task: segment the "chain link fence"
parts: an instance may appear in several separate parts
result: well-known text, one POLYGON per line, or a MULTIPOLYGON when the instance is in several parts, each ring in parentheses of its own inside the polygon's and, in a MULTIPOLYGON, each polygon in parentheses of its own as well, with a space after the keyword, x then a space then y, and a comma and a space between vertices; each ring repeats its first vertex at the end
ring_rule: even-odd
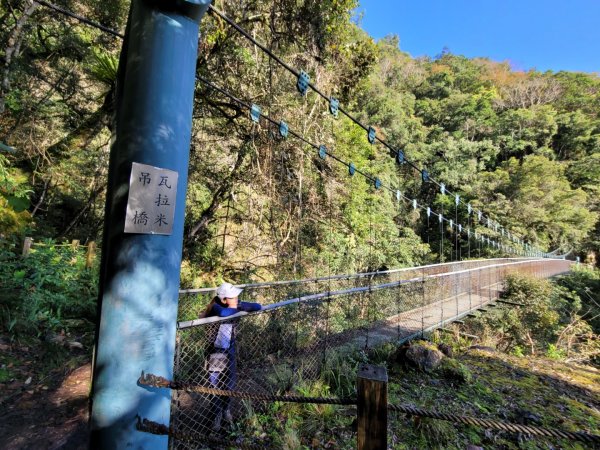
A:
MULTIPOLYGON (((212 387, 226 388, 255 393, 282 394, 317 382, 342 355, 361 349, 373 349, 386 342, 398 343, 411 339, 456 320, 498 299, 507 276, 513 273, 526 274, 544 278, 567 272, 572 262, 563 260, 500 259, 458 262, 373 273, 338 276, 295 281, 245 285, 240 300, 262 303, 263 310, 253 313, 241 313, 232 318, 197 318, 215 294, 215 289, 205 289, 181 291, 174 372, 174 380, 212 387), (216 336, 225 329, 232 330, 234 346, 228 354, 231 364, 218 368, 212 363, 211 348, 216 336)), ((264 442, 264 429, 259 422, 269 415, 278 415, 264 403, 173 390, 172 397, 171 425, 178 433, 202 435, 209 437, 221 437, 233 432, 240 446, 264 442)), ((218 448, 208 444, 184 442, 171 438, 171 449, 218 448)), ((272 417, 268 420, 286 420, 282 417, 272 417)))

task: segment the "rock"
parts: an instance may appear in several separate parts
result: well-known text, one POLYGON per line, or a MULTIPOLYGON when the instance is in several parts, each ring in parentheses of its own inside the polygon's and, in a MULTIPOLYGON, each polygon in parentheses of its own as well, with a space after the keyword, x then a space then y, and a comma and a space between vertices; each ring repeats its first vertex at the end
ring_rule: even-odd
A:
POLYGON ((466 450, 484 450, 484 448, 482 447, 471 444, 468 444, 466 448, 466 450))
POLYGON ((397 370, 401 366, 405 366, 409 363, 406 358, 406 353, 411 344, 404 343, 399 347, 398 347, 390 357, 390 363, 391 365, 390 370, 397 370))
POLYGON ((43 338, 48 342, 50 342, 59 345, 63 345, 65 338, 64 334, 58 334, 50 332, 43 338))
POLYGON ((454 357, 453 356, 453 350, 451 346, 447 344, 443 343, 439 343, 437 347, 444 355, 450 358, 454 357))
POLYGON ((407 349, 405 357, 407 361, 421 370, 428 372, 432 371, 440 365, 445 355, 434 347, 423 342, 419 342, 412 345, 407 349))

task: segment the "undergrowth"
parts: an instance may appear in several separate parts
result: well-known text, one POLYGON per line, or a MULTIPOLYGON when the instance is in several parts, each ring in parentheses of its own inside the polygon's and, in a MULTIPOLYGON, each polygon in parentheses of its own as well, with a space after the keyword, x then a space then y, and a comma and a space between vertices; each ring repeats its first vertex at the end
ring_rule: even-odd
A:
POLYGON ((12 340, 18 339, 25 340, 32 337, 44 337, 48 335, 73 332, 89 332, 93 330, 95 320, 98 282, 96 268, 85 269, 85 251, 68 246, 60 246, 54 241, 48 240, 33 247, 27 258, 7 249, 0 249, 0 279, 2 283, 0 287, 0 330, 12 340))

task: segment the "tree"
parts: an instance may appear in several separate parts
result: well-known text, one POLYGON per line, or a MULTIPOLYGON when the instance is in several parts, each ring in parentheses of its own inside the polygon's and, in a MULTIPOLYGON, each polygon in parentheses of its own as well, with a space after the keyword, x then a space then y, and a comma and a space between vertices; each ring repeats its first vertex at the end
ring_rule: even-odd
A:
POLYGON ((475 190, 476 195, 481 199, 488 199, 498 216, 506 217, 509 225, 523 234, 529 242, 544 249, 552 250, 558 248, 566 251, 582 243, 598 219, 598 215, 588 209, 588 195, 581 189, 573 189, 566 178, 564 165, 543 156, 530 155, 521 162, 514 157, 493 172, 482 178, 475 190))

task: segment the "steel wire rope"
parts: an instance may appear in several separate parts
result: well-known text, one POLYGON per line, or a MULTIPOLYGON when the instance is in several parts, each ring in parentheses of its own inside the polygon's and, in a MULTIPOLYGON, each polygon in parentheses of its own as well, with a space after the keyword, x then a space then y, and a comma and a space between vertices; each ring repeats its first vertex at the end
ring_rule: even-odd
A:
MULTIPOLYGON (((401 285, 396 286, 396 297, 397 309, 396 307, 398 317, 397 322, 397 337, 399 341, 401 334, 400 320, 401 308, 401 285)), ((400 227, 401 207, 401 199, 397 194, 396 202, 398 209, 398 227, 400 227)), ((398 187, 400 184, 400 177, 398 174, 397 179, 398 187)), ((397 231, 400 232, 400 229, 397 231)))
POLYGON ((185 433, 177 430, 173 425, 168 426, 148 419, 137 416, 136 429, 141 432, 170 437, 181 443, 186 443, 194 445, 196 449, 199 443, 205 444, 207 442, 221 447, 230 448, 235 448, 241 450, 257 450, 272 449, 271 445, 264 442, 257 444, 240 442, 238 439, 235 442, 198 432, 192 433, 185 433))
POLYGON ((330 192, 326 189, 328 200, 328 221, 329 245, 330 247, 327 254, 328 263, 327 267, 328 277, 328 293, 325 301, 326 305, 325 338, 323 354, 323 366, 325 367, 327 359, 327 346, 329 339, 329 332, 330 328, 329 324, 330 316, 330 307, 331 299, 330 295, 331 289, 331 258, 332 250, 334 247, 333 243, 332 220, 332 192, 330 192))
POLYGON ((125 36, 117 31, 86 18, 86 17, 80 15, 51 3, 47 2, 43 0, 32 0, 32 1, 50 9, 66 16, 77 20, 85 24, 93 27, 119 38, 124 39, 125 36))
MULTIPOLYGON (((370 272, 376 272, 372 266, 373 236, 373 227, 372 223, 373 217, 373 187, 369 185, 368 218, 369 216, 369 249, 367 270, 370 272)), ((368 277, 367 306, 367 320, 370 324, 373 295, 372 294, 372 282, 374 275, 368 277)), ((369 326, 367 323, 366 330, 365 350, 369 348, 369 326)), ((372 159, 370 163, 372 171, 372 159)))
POLYGON ((426 298, 426 290, 427 284, 426 286, 425 270, 426 269, 422 268, 422 284, 421 282, 422 290, 422 296, 421 319, 421 339, 425 338, 424 337, 425 327, 425 320, 426 298))
MULTIPOLYGON (((273 166, 275 160, 272 142, 277 134, 276 126, 269 121, 269 161, 269 188, 270 206, 269 210, 271 227, 275 224, 274 206, 275 200, 275 188, 274 177, 275 169, 273 166)), ((269 95, 268 111, 271 113, 273 106, 273 74, 274 70, 272 58, 268 58, 269 75, 268 73, 269 95)), ((292 326, 293 332, 293 340, 294 352, 299 352, 300 320, 294 320, 295 325, 292 326)), ((283 152, 281 152, 281 158, 278 158, 280 162, 280 176, 279 183, 283 183, 285 178, 284 173, 285 170, 283 152)), ((281 262, 281 246, 277 244, 277 251, 278 267, 282 267, 281 262)), ((291 364, 292 374, 296 373, 298 369, 296 359, 292 358, 291 364)), ((302 295, 301 284, 295 284, 296 296, 300 297, 302 295)), ((274 9, 271 8, 270 20, 272 25, 273 19, 274 9)), ((273 47, 273 41, 272 36, 269 42, 269 48, 273 47)), ((294 205, 289 196, 290 206, 294 205)), ((296 274, 294 269, 294 279, 296 279, 296 274)), ((282 312, 282 321, 285 316, 282 312)), ((298 316, 300 311, 295 311, 298 316)))
POLYGON ((430 411, 407 405, 399 405, 389 404, 387 409, 394 411, 421 417, 425 417, 484 428, 507 431, 517 433, 523 433, 535 436, 546 437, 580 441, 590 443, 600 443, 600 436, 581 432, 572 432, 560 430, 553 428, 517 424, 491 419, 483 419, 470 416, 463 416, 450 413, 443 413, 435 411, 430 411))
MULTIPOLYGON (((305 156, 304 152, 301 152, 300 157, 300 166, 298 174, 298 223, 297 230, 296 245, 298 253, 298 262, 300 269, 300 273, 303 273, 302 262, 302 241, 300 237, 302 232, 303 206, 303 180, 304 172, 305 156)), ((294 267, 295 275, 297 269, 296 264, 294 267)), ((304 99, 305 104, 307 99, 304 99)))
MULTIPOLYGON (((388 404, 386 409, 414 416, 425 417, 462 424, 477 426, 483 428, 494 429, 518 433, 524 433, 536 436, 552 437, 562 439, 575 440, 590 443, 600 443, 600 436, 584 432, 574 432, 559 430, 555 428, 516 424, 493 419, 486 419, 422 409, 411 405, 405 405, 388 404)), ((280 402, 326 404, 345 406, 357 406, 357 397, 338 398, 334 397, 311 397, 284 395, 276 395, 217 389, 183 382, 171 381, 163 377, 143 373, 137 382, 141 385, 159 388, 168 388, 174 390, 178 390, 224 396, 268 402, 280 401, 280 402)))
MULTIPOLYGON (((123 39, 124 37, 121 33, 90 20, 84 17, 45 1, 41 0, 34 0, 39 4, 62 14, 75 19, 83 23, 119 38, 123 39)), ((255 43, 260 48, 264 50, 263 46, 236 24, 223 14, 223 19, 240 31, 243 35, 255 43)), ((523 250, 517 251, 511 247, 514 253, 532 255, 532 250, 524 251, 525 244, 524 239, 513 233, 512 235, 518 238, 516 242, 523 250)), ((289 71, 295 74, 299 73, 286 64, 279 58, 271 52, 266 52, 289 71)), ((343 108, 338 108, 341 112, 362 128, 366 130, 367 128, 347 113, 343 108)), ((380 142, 398 156, 398 152, 376 136, 376 140, 380 142)), ((409 160, 404 161, 414 169, 423 173, 416 165, 409 160)), ((309 83, 309 86, 324 98, 329 99, 323 95, 315 86, 309 83)), ((428 180, 437 186, 441 185, 437 181, 428 176, 428 180)), ((548 254, 535 249, 542 257, 548 254)), ((210 11, 216 11, 212 4, 210 11)))
MULTIPOLYGON (((123 39, 124 35, 114 30, 51 3, 41 0, 33 0, 37 3, 54 11, 77 20, 83 23, 119 38, 123 39)), ((257 41, 234 22, 211 5, 209 11, 221 14, 222 18, 254 43, 289 71, 297 76, 298 72, 287 64, 257 41)), ((537 247, 525 249, 525 243, 524 238, 512 232, 512 237, 517 239, 515 243, 521 247, 521 250, 517 250, 511 246, 512 253, 523 254, 529 256, 539 256, 548 257, 548 252, 541 252, 537 247)), ((367 128, 346 112, 343 108, 338 108, 341 112, 362 128, 366 130, 367 128)), ((398 152, 376 136, 376 140, 380 142, 398 156, 398 152)), ((309 83, 310 87, 321 96, 326 99, 329 99, 317 89, 314 85, 309 83)), ((407 159, 404 160, 415 170, 420 171, 418 167, 407 159)), ((441 185, 429 176, 429 181, 438 186, 441 185)), ((460 203, 464 203, 461 199, 460 203)), ((489 217, 484 215, 484 218, 489 217)))
MULTIPOLYGON (((202 76, 196 75, 197 80, 201 82, 210 88, 224 95, 248 110, 252 110, 252 105, 240 99, 226 90, 216 85, 202 76)), ((335 155, 328 149, 326 152, 326 156, 345 166, 350 170, 361 175, 369 181, 372 187, 379 179, 373 175, 370 175, 352 164, 345 161, 335 155)), ((310 147, 316 150, 321 150, 320 146, 310 141, 300 134, 289 128, 288 133, 310 147)), ((400 192, 401 197, 407 201, 411 201, 411 199, 396 189, 381 183, 380 187, 387 190, 394 195, 400 192)), ((275 125, 279 125, 281 122, 276 121, 268 115, 261 113, 260 117, 275 125)), ((451 222, 441 214, 431 210, 431 213, 439 218, 440 215, 443 216, 441 222, 451 222)), ((425 206, 417 203, 417 208, 424 210, 428 209, 425 206)))
MULTIPOLYGON (((359 271, 356 263, 357 259, 356 251, 357 249, 355 236, 352 232, 353 228, 353 215, 352 213, 354 205, 354 198, 355 172, 352 172, 349 167, 350 185, 348 212, 349 231, 353 239, 353 246, 348 245, 348 258, 352 261, 353 269, 359 271)), ((350 305, 349 302, 342 302, 342 304, 347 304, 345 313, 347 318, 356 317, 351 313, 354 308, 354 305, 350 305)), ((352 328, 360 325, 360 315, 357 320, 359 321, 352 324, 352 328)), ((358 281, 354 281, 354 288, 359 284, 358 281)))
MULTIPOLYGON (((441 240, 440 243, 440 263, 444 263, 444 228, 443 217, 442 215, 442 220, 439 221, 440 225, 441 240)), ((444 308, 444 304, 443 300, 440 304, 440 326, 443 322, 444 312, 443 313, 444 308)), ((444 299, 443 294, 443 289, 441 292, 440 298, 444 299)), ((439 287, 443 283, 436 282, 436 283, 439 287)), ((443 202, 442 204, 442 212, 443 210, 443 202)))
POLYGON ((79 61, 75 61, 68 70, 61 74, 58 80, 54 83, 41 76, 40 74, 30 73, 31 78, 36 78, 50 86, 50 88, 36 103, 29 107, 23 109, 17 117, 14 123, 10 127, 3 137, 4 142, 8 142, 21 124, 22 120, 26 116, 31 118, 52 96, 55 91, 67 80, 69 76, 73 74, 78 65, 79 61))
MULTIPOLYGON (((300 77, 300 71, 292 67, 284 61, 256 39, 224 13, 216 8, 212 5, 209 5, 209 12, 213 13, 226 22, 256 46, 266 53, 288 71, 296 77, 300 77)), ((369 128, 363 124, 342 107, 338 105, 338 110, 345 116, 358 126, 364 130, 369 132, 369 128)), ((396 157, 399 155, 399 151, 394 148, 380 137, 375 136, 375 140, 385 147, 396 157)), ((326 95, 313 83, 308 80, 307 84, 311 89, 326 101, 330 101, 331 97, 326 95)), ((403 155, 404 162, 410 166, 416 171, 422 173, 422 169, 403 155)), ((442 185, 434 179, 429 176, 429 181, 439 187, 442 185)), ((452 192, 448 189, 448 194, 453 195, 457 195, 452 192)), ((459 197, 459 202, 467 206, 459 197)), ((492 217, 488 215, 485 217, 492 217)))
POLYGON ((440 253, 439 260, 440 264, 445 262, 444 253, 444 219, 445 219, 443 215, 444 210, 443 207, 443 203, 441 205, 442 211, 441 215, 442 219, 440 221, 439 219, 440 227, 440 253))
POLYGON ((483 235, 480 234, 480 236, 478 248, 478 257, 481 258, 482 250, 483 235))
POLYGON ((427 210, 426 219, 427 222, 426 235, 428 247, 430 244, 430 219, 431 211, 429 207, 427 210))
MULTIPOLYGON (((45 1, 39 0, 38 3, 55 11, 73 18, 93 27, 117 37, 123 38, 122 34, 95 22, 45 1)), ((223 14, 223 19, 239 30, 262 50, 267 51, 267 54, 285 67, 289 71, 297 75, 298 72, 286 64, 271 51, 265 48, 234 22, 223 14)), ((512 253, 519 253, 531 256, 540 256, 547 257, 549 253, 540 251, 537 247, 531 248, 531 246, 526 250, 517 251, 511 246, 512 253)), ((494 229, 497 233, 497 226, 506 229, 499 224, 496 220, 492 220, 490 215, 482 214, 482 218, 494 223, 494 229)), ((512 236, 517 238, 515 242, 523 248, 525 245, 524 238, 513 233, 512 236)), ((345 115, 348 116, 362 128, 366 130, 368 129, 360 123, 341 108, 338 109, 345 115)), ((393 153, 398 154, 393 148, 376 136, 376 139, 383 144, 393 153)), ((323 98, 328 99, 325 95, 320 92, 315 86, 309 83, 310 87, 321 95, 323 98)), ((408 160, 404 159, 413 169, 423 172, 420 169, 408 160)), ((429 181, 438 186, 440 185, 437 181, 429 177, 429 181)), ((458 203, 466 204, 460 198, 458 203)), ((449 189, 448 194, 453 194, 449 189)), ((497 242, 492 242, 496 246, 497 242)), ((214 9, 211 4, 211 8, 214 9)))
MULTIPOLYGON (((462 258, 460 247, 460 234, 458 220, 458 202, 455 201, 455 228, 456 226, 455 236, 456 248, 455 246, 456 258, 459 262, 462 258)), ((460 202, 460 197, 459 200, 460 202)))
POLYGON ((468 214, 468 255, 468 259, 472 258, 471 257, 471 216, 472 215, 468 214))

